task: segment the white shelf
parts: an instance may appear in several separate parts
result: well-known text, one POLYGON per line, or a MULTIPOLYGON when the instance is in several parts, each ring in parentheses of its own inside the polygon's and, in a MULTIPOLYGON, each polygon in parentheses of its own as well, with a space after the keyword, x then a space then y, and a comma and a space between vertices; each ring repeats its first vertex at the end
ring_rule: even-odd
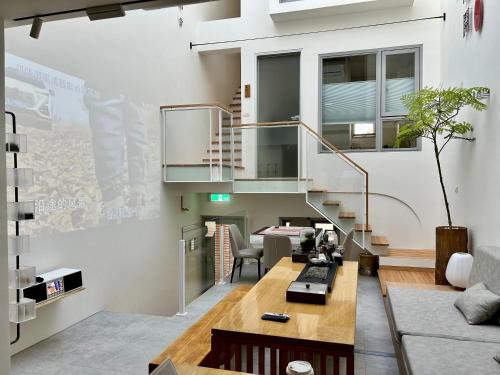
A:
POLYGON ((9 268, 8 272, 9 282, 9 288, 14 289, 23 289, 31 286, 36 283, 36 267, 32 266, 23 266, 18 269, 14 268, 9 268))
POLYGON ((27 136, 24 134, 19 134, 7 133, 6 136, 6 152, 11 153, 23 153, 27 152, 27 136))
POLYGON ((7 202, 7 219, 10 221, 17 221, 32 220, 34 219, 35 205, 34 201, 29 201, 25 202, 7 202))
POLYGON ((8 168, 6 176, 7 178, 7 187, 29 187, 33 186, 33 169, 29 168, 8 168))
POLYGON ((9 302, 9 321, 13 323, 22 323, 36 318, 36 305, 35 300, 24 298, 22 298, 19 303, 15 302, 9 302))
POLYGON ((16 256, 17 256, 28 253, 30 249, 30 236, 26 235, 14 236, 16 235, 9 235, 8 240, 8 249, 9 255, 16 256))
POLYGON ((78 288, 62 294, 56 297, 37 303, 36 306, 37 309, 45 306, 65 298, 77 293, 85 290, 85 287, 80 287, 78 288))

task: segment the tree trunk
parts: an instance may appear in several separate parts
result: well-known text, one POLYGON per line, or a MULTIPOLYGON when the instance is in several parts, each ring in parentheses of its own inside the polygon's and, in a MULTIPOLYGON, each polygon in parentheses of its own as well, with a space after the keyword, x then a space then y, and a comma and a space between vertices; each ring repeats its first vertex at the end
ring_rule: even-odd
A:
POLYGON ((437 145, 437 140, 435 139, 433 140, 434 146, 434 150, 438 169, 440 181, 441 186, 445 203, 445 205, 447 213, 448 223, 449 227, 452 227, 452 223, 450 211, 449 204, 443 178, 440 160, 439 151, 437 145))

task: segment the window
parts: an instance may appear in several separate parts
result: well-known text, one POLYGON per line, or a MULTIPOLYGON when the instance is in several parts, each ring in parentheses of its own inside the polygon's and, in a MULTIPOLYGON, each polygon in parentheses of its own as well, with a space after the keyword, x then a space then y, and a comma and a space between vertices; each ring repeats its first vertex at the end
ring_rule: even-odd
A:
POLYGON ((406 142, 396 146, 395 140, 399 130, 404 124, 406 110, 400 97, 419 89, 419 48, 408 48, 410 49, 383 50, 367 53, 344 56, 324 57, 321 61, 322 84, 321 89, 321 131, 324 138, 341 150, 362 150, 417 149, 417 140, 406 142))

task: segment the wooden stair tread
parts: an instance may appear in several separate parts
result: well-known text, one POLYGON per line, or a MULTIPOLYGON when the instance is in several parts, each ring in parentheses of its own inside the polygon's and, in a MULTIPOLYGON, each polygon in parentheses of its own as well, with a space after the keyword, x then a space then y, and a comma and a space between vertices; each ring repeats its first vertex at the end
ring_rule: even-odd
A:
MULTIPOLYGON (((223 148, 222 153, 226 153, 231 152, 231 149, 224 149, 223 148)), ((219 153, 219 149, 212 149, 212 153, 219 153)), ((242 152, 242 149, 234 149, 234 152, 238 153, 242 152)), ((207 152, 208 154, 210 151, 210 149, 208 149, 207 152)))
MULTIPOLYGON (((231 133, 229 129, 225 129, 227 130, 223 130, 222 133, 223 136, 227 136, 231 133)), ((234 133, 232 134, 236 135, 240 135, 242 134, 241 130, 236 130, 232 132, 234 133)), ((215 134, 217 135, 215 136, 219 136, 220 134, 218 130, 215 134)))
POLYGON ((232 103, 228 106, 233 107, 241 107, 241 103, 232 103))
POLYGON ((307 191, 309 192, 308 193, 314 194, 321 193, 325 193, 328 191, 324 189, 311 189, 307 191))
MULTIPOLYGON (((212 158, 212 163, 217 163, 221 160, 218 158, 212 158)), ((222 162, 231 162, 231 159, 229 158, 222 158, 222 162)), ((204 162, 208 163, 210 162, 210 158, 204 158, 203 161, 204 162)), ((234 158, 235 163, 236 162, 241 161, 243 160, 240 158, 234 158)))
MULTIPOLYGON (((169 168, 176 167, 182 167, 180 168, 189 167, 209 167, 209 164, 205 163, 201 163, 199 164, 167 164, 163 166, 166 167, 171 167, 169 168)), ((235 169, 236 168, 244 169, 244 167, 240 165, 234 165, 235 169)), ((224 164, 221 166, 226 167, 230 167, 230 165, 228 164, 224 164)))
POLYGON ((373 236, 372 234, 371 239, 371 245, 374 246, 389 246, 389 243, 386 237, 384 236, 373 236))
POLYGON ((340 212, 339 217, 341 219, 355 219, 356 217, 356 216, 355 212, 342 211, 344 212, 340 212))
POLYGON ((378 269, 378 275, 380 286, 383 296, 386 296, 387 288, 388 284, 393 283, 404 284, 409 287, 413 287, 418 284, 420 289, 433 289, 434 285, 434 270, 402 270, 382 269, 378 269))
POLYGON ((389 248, 387 256, 394 257, 406 258, 425 259, 436 259, 436 254, 435 250, 423 249, 395 249, 389 248))
MULTIPOLYGON (((220 143, 223 144, 231 144, 231 141, 212 141, 212 144, 217 145, 220 143)), ((240 141, 233 141, 234 144, 240 144, 242 143, 241 139, 240 141)))
MULTIPOLYGON (((363 230, 363 224, 356 224, 355 227, 355 231, 360 232, 364 231, 363 230)), ((369 224, 365 226, 364 229, 365 232, 372 232, 372 228, 370 224, 369 224)))
POLYGON ((322 204, 326 206, 340 206, 341 202, 340 201, 328 200, 327 200, 322 203, 322 204))
POLYGON ((149 370, 151 371, 169 357, 176 364, 181 364, 185 363, 197 366, 209 355, 211 348, 212 327, 240 301, 241 301, 251 288, 251 285, 242 285, 232 291, 175 340, 160 354, 149 363, 149 370))

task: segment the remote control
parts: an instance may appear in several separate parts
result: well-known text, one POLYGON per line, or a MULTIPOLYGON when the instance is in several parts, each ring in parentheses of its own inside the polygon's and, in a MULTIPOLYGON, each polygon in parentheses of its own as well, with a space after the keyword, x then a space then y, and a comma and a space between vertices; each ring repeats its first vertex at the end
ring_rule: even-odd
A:
POLYGON ((261 318, 263 320, 267 320, 285 323, 286 322, 290 319, 290 316, 286 314, 282 314, 276 313, 267 312, 263 314, 261 318))

